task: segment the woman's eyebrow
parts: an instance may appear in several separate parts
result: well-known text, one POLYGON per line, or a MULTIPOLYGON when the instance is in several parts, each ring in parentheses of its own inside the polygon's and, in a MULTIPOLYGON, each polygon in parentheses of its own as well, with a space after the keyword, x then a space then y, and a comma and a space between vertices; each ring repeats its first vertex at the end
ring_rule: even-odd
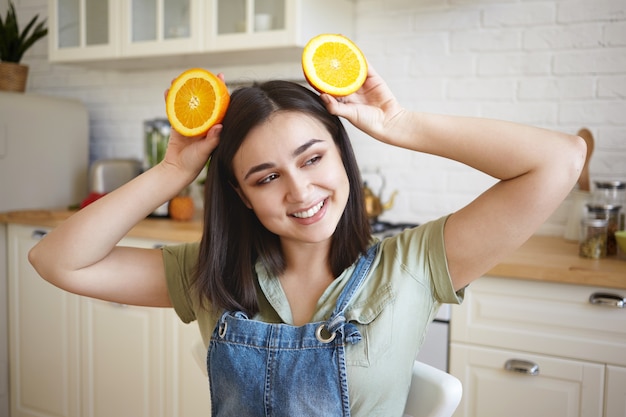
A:
MULTIPOLYGON (((323 142, 323 140, 317 139, 312 139, 297 148, 292 152, 292 156, 295 157, 299 156, 312 146, 318 143, 323 142)), ((244 178, 245 180, 250 176, 257 172, 259 172, 268 169, 274 168, 275 164, 267 162, 269 163, 264 163, 251 167, 247 172, 244 178)))
POLYGON ((258 172, 275 167, 275 164, 271 163, 264 163, 257 165, 250 168, 247 172, 244 178, 244 180, 246 180, 252 175, 258 172))
POLYGON ((293 157, 296 157, 303 153, 312 146, 317 143, 323 142, 322 140, 318 139, 312 139, 297 148, 296 149, 292 154, 293 157))

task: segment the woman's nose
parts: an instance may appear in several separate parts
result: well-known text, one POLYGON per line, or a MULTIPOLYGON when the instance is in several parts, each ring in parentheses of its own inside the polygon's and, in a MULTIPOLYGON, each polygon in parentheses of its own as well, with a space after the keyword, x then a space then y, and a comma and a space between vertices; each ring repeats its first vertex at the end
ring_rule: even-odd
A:
POLYGON ((307 198, 310 191, 310 182, 306 175, 288 175, 288 183, 287 198, 289 202, 303 202, 307 201, 307 198))

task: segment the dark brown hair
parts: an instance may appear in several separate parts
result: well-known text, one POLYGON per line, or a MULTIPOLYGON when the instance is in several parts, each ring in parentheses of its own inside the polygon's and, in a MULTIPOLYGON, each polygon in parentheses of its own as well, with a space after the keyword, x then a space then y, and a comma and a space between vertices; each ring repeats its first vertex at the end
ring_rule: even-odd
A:
POLYGON ((331 135, 340 153, 350 184, 350 192, 347 204, 332 239, 330 261, 333 274, 337 277, 365 251, 370 238, 370 229, 364 206, 360 174, 348 135, 339 118, 329 113, 318 95, 312 91, 298 84, 285 81, 269 81, 261 84, 239 88, 232 93, 229 107, 224 119, 219 145, 212 155, 207 174, 205 193, 204 233, 201 240, 195 286, 202 300, 208 301, 214 309, 240 310, 252 317, 258 310, 255 264, 258 260, 270 275, 277 276, 284 271, 285 266, 278 236, 266 229, 257 218, 253 211, 246 207, 234 188, 237 184, 232 163, 234 156, 250 130, 266 121, 276 111, 291 111, 304 113, 321 122, 331 135))

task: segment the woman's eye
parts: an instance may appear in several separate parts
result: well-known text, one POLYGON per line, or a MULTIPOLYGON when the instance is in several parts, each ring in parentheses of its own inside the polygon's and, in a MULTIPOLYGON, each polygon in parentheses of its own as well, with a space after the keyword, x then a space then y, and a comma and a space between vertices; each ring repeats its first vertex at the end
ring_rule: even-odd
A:
POLYGON ((320 161, 322 157, 320 156, 316 156, 310 159, 305 162, 305 165, 312 165, 320 161))
POLYGON ((278 175, 276 174, 271 174, 267 176, 258 181, 258 184, 266 184, 272 181, 278 177, 278 175))

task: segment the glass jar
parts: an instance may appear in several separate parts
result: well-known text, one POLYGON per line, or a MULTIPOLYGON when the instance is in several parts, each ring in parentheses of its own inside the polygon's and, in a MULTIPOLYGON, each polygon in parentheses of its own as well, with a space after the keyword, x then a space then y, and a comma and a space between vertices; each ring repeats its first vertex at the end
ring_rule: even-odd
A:
POLYGON ((615 236, 615 232, 619 230, 620 224, 620 216, 621 206, 617 205, 600 205, 588 204, 587 206, 589 219, 599 219, 606 220, 607 224, 607 228, 606 235, 607 233, 606 255, 611 256, 617 254, 617 244, 615 236))
POLYGON ((581 225, 581 232, 579 248, 579 256, 586 258, 597 259, 605 257, 607 254, 607 225, 608 223, 606 219, 588 218, 582 220, 581 225))
POLYGON ((626 207, 626 182, 615 180, 609 181, 594 181, 595 187, 592 196, 592 204, 597 205, 611 205, 626 207))
POLYGON ((171 129, 168 119, 158 119, 148 120, 144 122, 144 167, 146 170, 156 165, 163 160, 168 143, 171 129))
MULTIPOLYGON (((144 121, 144 171, 153 167, 163 160, 168 144, 171 131, 170 122, 166 119, 158 118, 144 121)), ((151 215, 157 217, 164 217, 168 216, 169 210, 169 202, 166 202, 157 208, 151 215)))

